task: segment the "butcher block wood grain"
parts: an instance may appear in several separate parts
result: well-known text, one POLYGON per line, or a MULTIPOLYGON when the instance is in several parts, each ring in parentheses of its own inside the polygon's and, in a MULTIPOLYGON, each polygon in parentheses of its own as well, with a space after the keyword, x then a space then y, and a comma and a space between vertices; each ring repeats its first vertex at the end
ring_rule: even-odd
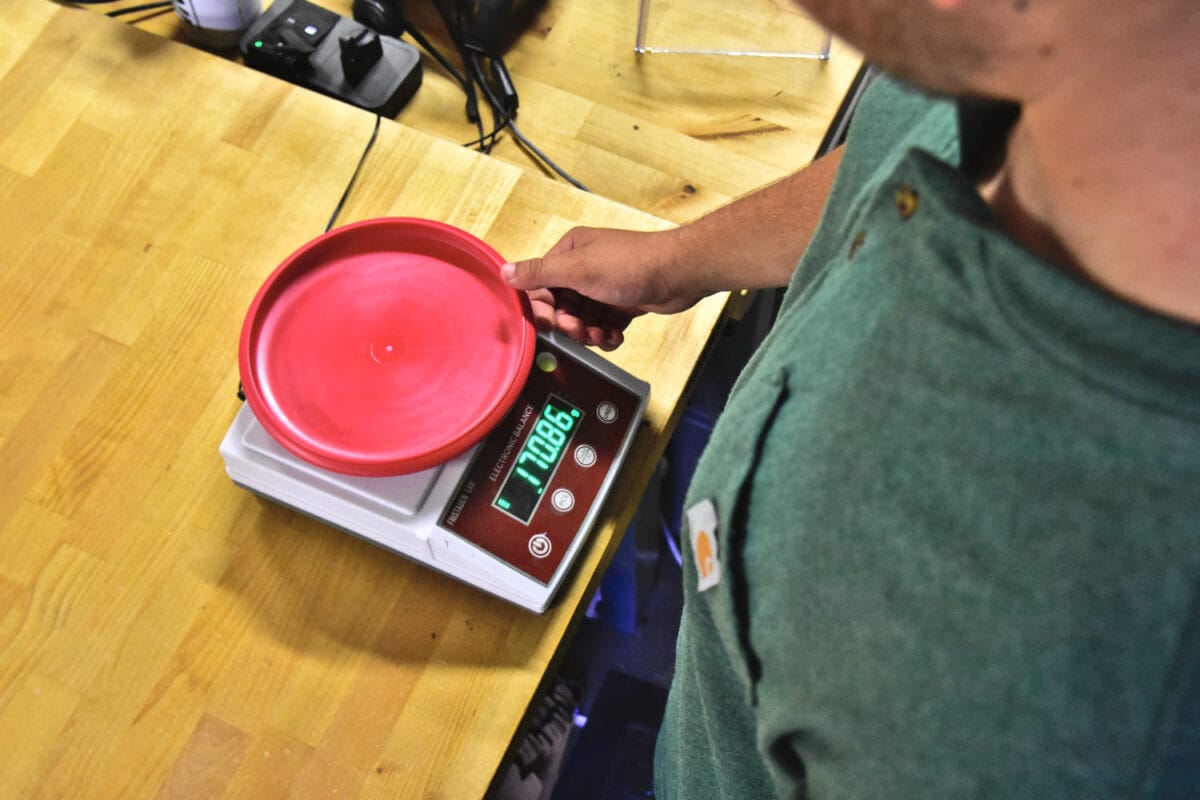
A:
MULTIPOLYGON (((856 51, 835 39, 829 60, 635 53, 639 0, 526 0, 517 5, 531 9, 504 55, 520 96, 519 123, 524 134, 593 192, 675 222, 684 222, 800 168, 810 161, 862 61, 856 51)), ((716 48, 734 42, 771 51, 812 52, 823 36, 824 29, 798 15, 794 0, 648 0, 648 41, 676 47, 716 48)), ((464 94, 433 59, 423 53, 424 84, 397 120, 458 144, 472 141, 479 135, 464 115, 464 94)), ((406 17, 457 63, 431 0, 401 0, 406 17)), ((188 44, 190 40, 173 13, 128 17, 143 28, 188 44)), ((493 152, 494 157, 532 172, 540 170, 508 135, 493 152)), ((313 0, 343 15, 351 15, 351 0, 313 0)), ((144 0, 122 0, 103 9, 143 4, 144 0)))
MULTIPOLYGON (((725 298, 715 297, 682 315, 639 319, 613 360, 654 385, 646 423, 594 536, 555 606, 539 617, 236 488, 226 476, 216 447, 238 408, 236 345, 245 308, 265 277, 291 251, 323 231, 373 132, 374 116, 275 80, 238 64, 90 11, 37 0, 7 0, 0 44, 0 580, 0 798, 473 798, 485 795, 526 710, 589 599, 680 414, 686 387, 723 312, 725 298)), ((388 215, 428 216, 467 229, 513 259, 540 253, 575 223, 660 228, 666 221, 385 119, 338 222, 388 215)))

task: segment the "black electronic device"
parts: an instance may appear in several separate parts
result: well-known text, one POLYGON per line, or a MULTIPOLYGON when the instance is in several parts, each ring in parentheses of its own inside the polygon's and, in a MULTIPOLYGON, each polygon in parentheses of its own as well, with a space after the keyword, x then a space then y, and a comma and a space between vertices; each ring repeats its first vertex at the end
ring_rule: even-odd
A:
POLYGON ((355 20, 379 33, 394 36, 409 34, 461 86, 466 97, 465 113, 468 120, 476 125, 480 137, 468 144, 489 154, 505 128, 535 160, 577 187, 586 190, 585 186, 566 172, 523 135, 516 122, 519 102, 516 86, 503 60, 503 53, 511 43, 513 38, 533 17, 544 0, 433 0, 435 6, 461 59, 461 69, 449 60, 414 26, 406 19, 398 0, 353 0, 352 11, 355 20), (484 116, 480 111, 485 108, 491 111, 492 130, 486 132, 484 116))
POLYGON ((500 56, 505 46, 505 38, 509 35, 514 11, 514 0, 434 0, 452 35, 457 42, 468 49, 493 58, 500 56))
MULTIPOLYGON (((542 5, 541 0, 435 0, 434 4, 455 44, 463 46, 490 57, 499 57, 542 5)), ((403 33, 419 34, 406 19, 399 0, 352 0, 352 14, 354 19, 380 33, 399 38, 403 33)))
POLYGON ((254 21, 240 40, 239 47, 246 65, 384 116, 394 117, 420 87, 422 75, 419 53, 411 45, 304 0, 276 0, 267 11, 254 21))
POLYGON ((352 7, 352 16, 357 21, 379 33, 398 38, 407 31, 407 24, 395 0, 353 0, 352 7))

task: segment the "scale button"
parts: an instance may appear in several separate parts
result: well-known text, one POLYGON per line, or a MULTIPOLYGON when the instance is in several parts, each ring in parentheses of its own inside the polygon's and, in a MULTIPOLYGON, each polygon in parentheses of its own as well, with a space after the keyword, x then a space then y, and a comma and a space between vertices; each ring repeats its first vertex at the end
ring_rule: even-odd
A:
POLYGON ((552 353, 544 351, 537 354, 535 361, 537 368, 543 372, 550 373, 556 371, 558 363, 556 356, 552 353))
POLYGON ((569 489, 561 488, 554 491, 551 497, 551 502, 554 508, 561 512, 565 512, 569 511, 573 508, 575 501, 573 494, 569 489))
POLYGON ((586 468, 593 466, 597 460, 597 452, 591 445, 581 444, 574 450, 574 459, 579 466, 586 468))
POLYGON ((618 411, 615 405, 611 402, 605 401, 600 404, 597 408, 597 416, 602 423, 612 423, 617 419, 618 411))

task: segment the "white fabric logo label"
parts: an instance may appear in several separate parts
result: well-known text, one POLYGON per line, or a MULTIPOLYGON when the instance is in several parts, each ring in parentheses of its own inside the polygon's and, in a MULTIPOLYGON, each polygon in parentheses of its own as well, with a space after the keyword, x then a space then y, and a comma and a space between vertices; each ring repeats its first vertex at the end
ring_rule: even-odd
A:
POLYGON ((702 592, 718 584, 721 578, 721 568, 718 550, 716 509, 712 501, 707 498, 687 510, 691 544, 698 576, 698 590, 702 592))

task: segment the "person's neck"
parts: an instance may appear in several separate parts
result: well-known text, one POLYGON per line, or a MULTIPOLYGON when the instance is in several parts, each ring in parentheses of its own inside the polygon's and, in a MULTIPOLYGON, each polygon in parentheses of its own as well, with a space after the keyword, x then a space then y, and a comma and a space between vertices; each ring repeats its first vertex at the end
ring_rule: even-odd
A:
POLYGON ((981 192, 1011 233, 1035 252, 1082 275, 1122 298, 1164 314, 1200 324, 1200 79, 1200 46, 1186 53, 1174 48, 1154 50, 1139 42, 1148 58, 1140 63, 1103 62, 1103 69, 1092 70, 1023 105, 1022 115, 1010 139, 1004 168, 981 192))

